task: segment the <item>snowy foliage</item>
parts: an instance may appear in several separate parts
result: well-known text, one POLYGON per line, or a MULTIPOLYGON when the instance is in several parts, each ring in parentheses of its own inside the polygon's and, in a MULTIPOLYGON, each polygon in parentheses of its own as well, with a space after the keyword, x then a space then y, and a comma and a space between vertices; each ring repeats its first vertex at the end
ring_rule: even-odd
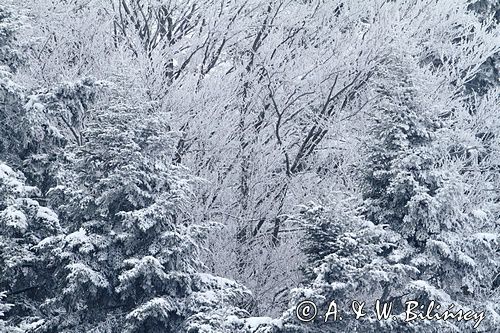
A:
MULTIPOLYGON (((243 291, 230 300, 220 296, 211 299, 210 308, 202 306, 205 293, 213 293, 217 286, 206 287, 196 279, 196 271, 203 266, 198 258, 199 249, 197 228, 189 223, 189 215, 185 214, 183 208, 190 199, 190 185, 193 181, 183 168, 169 165, 171 156, 168 147, 173 135, 152 110, 122 105, 118 107, 107 106, 96 110, 83 133, 85 139, 81 145, 73 144, 61 164, 56 178, 60 184, 49 192, 51 205, 58 207, 62 223, 71 233, 46 240, 36 248, 42 255, 56 259, 53 267, 65 281, 59 288, 63 289, 45 304, 54 311, 65 315, 48 319, 46 330, 54 324, 60 330, 74 330, 76 324, 83 330, 123 330, 133 332, 179 331, 185 325, 192 326, 204 318, 204 312, 217 310, 222 304, 236 302, 248 292, 243 291), (134 121, 139 114, 143 114, 139 124, 134 121)), ((231 289, 219 287, 225 292, 229 293, 231 289)), ((231 288, 242 289, 233 283, 231 288)), ((217 325, 217 321, 212 319, 212 325, 217 325)))
POLYGON ((15 333, 19 333, 23 331, 22 330, 12 326, 7 322, 2 319, 5 317, 5 313, 9 311, 13 305, 11 304, 6 303, 2 300, 5 298, 5 292, 1 292, 3 293, 0 293, 0 330, 3 332, 15 333))
POLYGON ((402 321, 405 300, 434 301, 459 308, 485 310, 485 318, 477 331, 495 331, 500 326, 500 235, 500 150, 498 0, 333 0, 329 1, 239 0, 146 0, 82 1, 12 0, 0 5, 0 305, 0 331, 82 333, 154 332, 223 333, 337 332, 469 332, 471 323, 446 321, 402 321), (325 308, 333 298, 348 309, 351 301, 393 301, 396 318, 380 321, 347 313, 342 321, 301 323, 296 318, 295 305, 306 298, 325 308))
POLYGON ((27 320, 33 313, 31 307, 36 307, 38 295, 43 294, 41 287, 43 285, 44 263, 32 249, 46 238, 61 232, 61 228, 57 216, 51 209, 42 206, 32 197, 40 193, 35 187, 25 185, 25 179, 20 173, 16 172, 4 163, 0 162, 0 268, 0 288, 9 292, 8 302, 13 304, 11 314, 22 314, 27 320), (24 295, 25 291, 31 292, 31 295, 24 295))

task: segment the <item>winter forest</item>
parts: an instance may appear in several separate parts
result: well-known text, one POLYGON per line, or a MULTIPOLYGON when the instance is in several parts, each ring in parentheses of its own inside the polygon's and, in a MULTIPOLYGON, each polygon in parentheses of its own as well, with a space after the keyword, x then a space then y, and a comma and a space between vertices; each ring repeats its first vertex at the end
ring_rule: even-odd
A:
POLYGON ((500 332, 500 0, 0 0, 0 333, 203 333, 500 332), (379 302, 391 305, 389 317, 376 316, 379 302))

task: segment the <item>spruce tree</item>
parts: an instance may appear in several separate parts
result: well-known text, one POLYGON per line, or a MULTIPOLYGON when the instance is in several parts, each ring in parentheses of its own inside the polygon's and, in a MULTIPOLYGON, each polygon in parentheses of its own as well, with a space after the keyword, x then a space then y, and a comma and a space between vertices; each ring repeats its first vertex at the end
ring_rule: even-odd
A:
POLYGON ((11 309, 12 305, 4 302, 5 294, 3 291, 1 294, 0 292, 0 331, 2 332, 17 333, 23 332, 19 329, 11 325, 2 318, 4 317, 6 312, 7 312, 11 309))
POLYGON ((0 8, 0 104, 1 108, 0 115, 0 155, 3 160, 9 159, 17 162, 19 159, 15 153, 20 153, 23 148, 25 141, 25 134, 21 128, 21 112, 24 99, 24 92, 22 87, 15 83, 12 79, 13 73, 20 64, 19 53, 15 46, 15 35, 17 24, 16 20, 6 6, 2 5, 0 8))
MULTIPOLYGON (((493 221, 485 217, 486 221, 481 226, 477 224, 477 214, 465 205, 468 201, 467 182, 459 168, 460 162, 450 156, 451 140, 454 136, 454 122, 458 114, 468 109, 456 102, 452 111, 446 101, 456 100, 448 89, 442 89, 439 95, 432 92, 433 82, 430 72, 399 59, 394 65, 388 75, 380 78, 379 93, 382 97, 371 130, 372 136, 366 167, 365 205, 367 218, 379 225, 387 224, 405 240, 399 244, 401 262, 414 268, 414 272, 401 288, 391 287, 387 297, 405 300, 417 300, 424 305, 433 300, 445 305, 453 304, 457 308, 485 310, 491 319, 477 329, 486 331, 494 326, 499 308, 490 299, 494 294, 490 290, 495 268, 499 263, 496 247, 498 236, 493 221)), ((430 323, 433 330, 446 331, 469 329, 463 323, 447 321, 446 325, 442 322, 430 323)), ((417 323, 413 329, 418 331, 420 326, 428 323, 417 323)))
POLYGON ((244 305, 252 299, 247 290, 232 281, 201 273, 202 264, 199 260, 200 242, 206 227, 191 224, 186 208, 190 198, 190 185, 194 180, 183 167, 171 165, 174 134, 162 118, 151 108, 119 104, 121 96, 113 96, 114 106, 98 109, 92 114, 84 133, 85 141, 80 145, 74 145, 58 176, 58 185, 50 191, 52 205, 57 206, 63 224, 68 227, 68 235, 56 237, 39 247, 42 252, 54 257, 61 283, 58 287, 61 291, 56 297, 46 302, 47 311, 58 314, 44 323, 47 331, 56 326, 58 332, 181 332, 224 332, 224 317, 232 314, 245 315, 236 305, 244 305))
POLYGON ((30 91, 14 83, 12 73, 18 68, 15 64, 14 25, 11 15, 2 9, 0 17, 0 45, 1 49, 0 94, 2 105, 0 128, 0 157, 15 167, 0 164, 0 255, 1 267, 0 290, 5 290, 9 307, 5 320, 28 331, 47 332, 232 332, 235 325, 226 319, 231 315, 246 316, 246 312, 237 306, 248 307, 253 297, 247 289, 233 281, 202 273, 203 265, 198 258, 202 239, 211 227, 191 224, 187 208, 192 196, 189 189, 194 180, 182 166, 171 166, 173 142, 175 138, 163 116, 146 103, 133 105, 120 87, 86 78, 30 91), (108 94, 98 94, 106 85, 108 94), (42 206, 38 199, 55 210, 42 206))
POLYGON ((405 312, 408 301, 417 301, 425 307, 435 300, 441 307, 438 313, 451 306, 456 309, 484 311, 484 318, 476 329, 480 332, 489 332, 497 327, 500 310, 495 279, 499 265, 498 246, 499 236, 493 215, 470 204, 469 183, 461 169, 463 162, 460 158, 452 155, 452 147, 466 143, 468 139, 460 136, 455 127, 461 113, 467 113, 467 106, 453 94, 453 86, 442 86, 438 72, 421 66, 412 58, 401 55, 390 59, 380 67, 372 82, 377 99, 372 108, 365 162, 361 170, 364 175, 362 190, 363 204, 350 206, 337 199, 326 207, 311 207, 302 217, 307 225, 305 250, 311 260, 309 264, 315 267, 312 282, 294 291, 290 309, 283 315, 284 325, 267 325, 262 332, 371 332, 386 331, 409 332, 445 332, 470 331, 477 322, 412 320, 407 322, 405 312), (302 300, 313 300, 318 307, 318 316, 313 322, 305 323, 297 320, 296 307, 302 300), (393 304, 392 316, 385 320, 375 320, 373 308, 377 300, 393 304), (337 302, 342 320, 324 322, 326 310, 333 299, 337 302), (356 320, 349 306, 352 300, 366 302, 367 316, 356 320))
POLYGON ((440 213, 447 207, 437 199, 445 177, 434 166, 439 159, 442 152, 437 149, 437 133, 442 126, 437 109, 431 105, 422 105, 423 99, 418 96, 424 93, 419 90, 424 82, 411 82, 406 66, 397 64, 397 59, 396 63, 378 87, 380 99, 374 112, 375 117, 371 132, 373 140, 370 144, 366 167, 366 184, 364 196, 366 200, 366 214, 369 219, 378 224, 388 224, 402 235, 411 243, 416 245, 425 240, 432 234, 439 233, 441 228, 440 213))
POLYGON ((41 206, 36 199, 40 192, 36 187, 25 185, 25 178, 20 172, 16 172, 1 161, 0 164, 0 290, 5 291, 6 301, 11 305, 7 318, 17 324, 28 325, 40 318, 39 306, 50 293, 50 286, 52 281, 51 274, 42 258, 38 257, 33 248, 48 237, 59 234, 61 229, 56 213, 49 208, 41 206))

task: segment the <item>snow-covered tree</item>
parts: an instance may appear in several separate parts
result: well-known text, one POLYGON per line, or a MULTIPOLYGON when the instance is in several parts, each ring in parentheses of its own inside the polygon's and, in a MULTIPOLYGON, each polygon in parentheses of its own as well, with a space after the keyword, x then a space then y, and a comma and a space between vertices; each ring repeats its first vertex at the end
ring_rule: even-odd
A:
MULTIPOLYGON (((467 88, 472 92, 482 95, 492 88, 498 88, 500 84, 500 51, 497 51, 485 60, 485 61, 481 66, 481 70, 471 82, 467 84, 467 88)), ((475 11, 479 17, 490 25, 490 29, 493 30, 497 29, 500 25, 500 2, 493 0, 480 0, 471 2, 470 6, 471 10, 475 11)))
POLYGON ((15 46, 15 33, 17 26, 17 21, 12 17, 12 13, 3 4, 0 8, 0 100, 2 108, 0 115, 0 153, 5 161, 7 155, 21 150, 25 141, 20 126, 20 110, 22 106, 24 95, 21 87, 12 80, 13 72, 20 63, 19 54, 15 46))
POLYGON ((0 289, 7 291, 7 301, 13 306, 9 313, 9 318, 17 318, 18 322, 28 324, 40 316, 38 306, 50 292, 51 271, 46 269, 46 264, 32 249, 44 239, 50 236, 56 235, 62 231, 57 216, 51 209, 41 206, 36 199, 40 192, 36 187, 26 186, 24 176, 15 171, 1 161, 0 166, 0 266, 0 289))
POLYGON ((39 86, 34 89, 25 88, 24 82, 18 82, 19 77, 15 76, 16 72, 21 72, 26 69, 22 64, 19 49, 20 45, 15 42, 16 29, 20 24, 20 18, 14 15, 4 7, 0 7, 0 48, 1 52, 0 61, 0 97, 2 109, 0 116, 0 156, 12 166, 23 171, 30 184, 36 184, 44 195, 53 183, 53 173, 52 166, 62 148, 69 142, 81 143, 80 132, 83 128, 87 110, 94 98, 98 82, 88 78, 81 79, 74 82, 63 82, 48 88, 39 86))
POLYGON ((366 312, 379 299, 389 296, 389 288, 401 288, 415 271, 414 267, 405 264, 397 260, 396 248, 405 244, 400 235, 393 231, 386 225, 376 225, 360 216, 356 209, 356 201, 351 198, 338 198, 336 202, 332 202, 329 207, 314 204, 307 207, 303 215, 308 237, 304 245, 305 250, 311 253, 322 246, 325 254, 320 257, 316 254, 308 257, 307 266, 313 267, 311 284, 292 290, 292 303, 294 307, 284 313, 282 319, 286 324, 281 328, 276 324, 268 326, 269 332, 275 330, 279 332, 370 332, 398 327, 398 331, 404 331, 402 323, 378 322, 371 313, 364 318, 356 318, 350 303, 355 300, 366 303, 366 312), (318 310, 318 317, 312 323, 302 323, 297 319, 295 306, 305 300, 314 301, 318 310), (335 315, 325 316, 333 300, 340 311, 335 315))
MULTIPOLYGON (((476 206, 480 201, 487 202, 487 194, 479 200, 470 190, 478 185, 470 176, 477 168, 464 169, 470 159, 456 153, 456 149, 466 149, 473 154, 474 135, 463 130, 470 118, 465 86, 479 71, 482 63, 496 48, 481 42, 493 37, 485 26, 475 23, 472 14, 467 14, 463 3, 457 5, 458 10, 427 30, 431 37, 422 37, 423 49, 416 43, 418 32, 413 33, 404 47, 399 43, 388 43, 382 60, 375 68, 368 84, 367 123, 368 135, 365 140, 365 160, 358 169, 364 175, 361 190, 355 188, 354 192, 361 192, 364 198, 362 214, 353 206, 346 210, 342 200, 335 199, 332 207, 309 209, 303 217, 307 222, 306 252, 310 255, 313 281, 293 292, 292 308, 283 315, 284 327, 275 324, 263 325, 262 332, 353 332, 393 331, 404 332, 434 331, 447 332, 470 330, 463 322, 435 321, 404 322, 404 305, 407 300, 417 300, 424 304, 433 299, 445 307, 452 303, 456 308, 484 310, 486 318, 477 329, 486 332, 498 326, 498 313, 495 277, 498 265, 498 228, 493 214, 476 206), (320 309, 327 310, 330 300, 337 300, 340 309, 348 309, 341 321, 324 323, 321 317, 310 323, 300 323, 295 317, 295 306, 304 299, 314 300, 320 309), (372 317, 355 320, 349 312, 351 300, 363 300, 372 306, 377 299, 394 304, 395 319, 376 321, 372 317), (463 44, 457 43, 456 37, 470 30, 476 31, 463 44), (428 65, 427 59, 441 53, 439 66, 428 65), (476 47, 483 48, 484 52, 469 56, 476 47), (448 45, 440 50, 436 45, 448 45)), ((450 9, 438 3, 429 16, 441 17, 450 9)), ((405 39, 405 32, 416 27, 404 24, 399 36, 405 39)), ((413 12, 414 8, 407 7, 406 16, 421 15, 422 11, 413 12)), ((402 2, 393 2, 393 10, 406 5, 402 2)), ((394 15, 394 25, 405 17, 394 15)))
POLYGON ((444 222, 442 221, 443 211, 450 208, 447 202, 438 197, 448 195, 442 193, 446 175, 434 167, 442 153, 436 143, 438 139, 437 133, 443 127, 436 101, 432 100, 425 104, 420 89, 425 82, 422 78, 420 84, 411 82, 412 78, 406 78, 408 69, 401 60, 394 60, 402 65, 400 70, 397 64, 389 70, 384 85, 379 87, 380 100, 374 113, 374 124, 372 130, 373 140, 370 148, 367 166, 366 205, 368 218, 379 224, 388 224, 414 244, 424 241, 432 234, 439 233, 444 222))
POLYGON ((15 45, 15 34, 17 29, 19 25, 18 18, 17 19, 5 4, 0 7, 0 64, 7 67, 11 71, 15 71, 21 63, 22 58, 21 53, 17 49, 15 45))
MULTIPOLYGON (((499 259, 496 253, 498 233, 493 220, 468 206, 468 185, 460 169, 461 163, 448 155, 452 146, 451 140, 456 139, 453 122, 458 114, 466 112, 467 108, 457 103, 452 107, 454 99, 449 91, 442 90, 435 96, 429 89, 432 85, 432 77, 420 76, 426 70, 405 68, 405 73, 413 73, 410 83, 401 71, 394 69, 381 90, 380 111, 374 113, 373 137, 367 166, 366 201, 367 217, 376 224, 387 224, 408 242, 402 263, 414 267, 416 273, 401 292, 392 287, 391 297, 401 297, 406 294, 423 302, 436 301, 486 308, 493 320, 480 329, 486 330, 495 326, 499 309, 488 301, 494 294, 491 290, 499 259), (477 224, 477 218, 484 218, 483 223, 477 224), (489 253, 485 258, 481 253, 489 253)), ((405 61, 398 61, 398 67, 405 61)))
POLYGON ((175 134, 171 132, 163 117, 144 105, 134 107, 126 104, 124 96, 110 95, 110 104, 102 105, 94 110, 83 133, 84 139, 82 145, 74 145, 67 154, 58 177, 58 184, 50 193, 52 206, 57 206, 62 222, 70 233, 49 239, 37 247, 44 255, 56 258, 54 265, 61 282, 58 287, 60 291, 55 297, 46 301, 47 311, 57 314, 44 324, 46 331, 55 326, 59 332, 92 331, 162 332, 169 331, 217 332, 222 330, 225 316, 232 314, 245 315, 236 306, 252 300, 249 292, 234 282, 199 273, 202 264, 199 260, 199 241, 208 227, 193 225, 185 208, 190 198, 190 185, 194 181, 183 167, 171 165, 172 155, 171 147, 175 134))
POLYGON ((0 292, 0 330, 3 332, 18 333, 22 332, 21 330, 14 327, 4 320, 2 319, 5 315, 5 313, 11 309, 12 305, 4 302, 5 294, 3 291, 1 294, 0 292))
POLYGON ((487 331, 496 324, 499 275, 497 223, 500 216, 498 112, 498 5, 492 0, 370 0, 293 1, 275 0, 210 0, 206 1, 114 0, 75 1, 13 0, 0 8, 0 160, 5 161, 6 177, 26 184, 26 194, 4 190, 8 202, 0 208, 5 219, 0 235, 7 248, 0 251, 5 263, 14 258, 19 265, 1 267, 0 287, 12 308, 4 314, 7 322, 28 331, 61 332, 183 332, 374 331, 470 329, 466 326, 386 321, 356 320, 351 316, 333 326, 295 321, 293 309, 276 319, 291 298, 291 308, 307 296, 326 306, 330 297, 371 301, 377 298, 394 301, 398 312, 407 298, 430 299, 487 309, 487 318, 479 328, 487 331), (45 209, 61 226, 47 231, 33 213, 45 209), (13 227, 22 212, 26 218, 26 231, 13 227), (236 283, 241 280, 253 293, 236 283), (303 279, 303 286, 289 293, 303 279), (306 201, 323 204, 302 206, 306 201))

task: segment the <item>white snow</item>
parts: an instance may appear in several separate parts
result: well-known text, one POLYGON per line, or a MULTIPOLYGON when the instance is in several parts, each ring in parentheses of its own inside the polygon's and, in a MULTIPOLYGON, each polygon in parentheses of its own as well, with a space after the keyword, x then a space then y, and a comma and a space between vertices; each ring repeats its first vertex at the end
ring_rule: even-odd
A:
POLYGON ((28 226, 27 219, 24 213, 13 206, 8 206, 6 209, 1 212, 0 213, 0 221, 4 221, 2 222, 6 224, 5 225, 13 227, 19 230, 24 231, 26 230, 28 226))
POLYGON ((451 251, 449 247, 445 242, 436 240, 429 240, 429 245, 433 245, 438 249, 439 253, 445 256, 445 257, 449 257, 451 255, 451 251))
POLYGON ((276 326, 280 328, 282 327, 282 321, 278 319, 273 319, 269 317, 249 317, 251 318, 247 318, 243 319, 244 325, 244 329, 250 332, 252 332, 256 331, 259 327, 264 326, 276 326))
POLYGON ((461 252, 457 256, 457 260, 464 264, 465 264, 471 267, 475 267, 476 265, 475 261, 469 256, 461 252))
POLYGON ((480 209, 476 209, 471 212, 474 217, 482 221, 487 220, 488 216, 488 214, 484 211, 480 209))
POLYGON ((12 169, 8 166, 2 163, 0 163, 0 184, 4 184, 9 188, 10 188, 16 193, 22 193, 24 188, 23 184, 19 179, 19 175, 12 169))
POLYGON ((30 323, 22 323, 20 326, 20 327, 23 332, 25 331, 29 331, 36 330, 37 328, 45 323, 45 319, 41 319, 30 323))
POLYGON ((473 236, 478 239, 489 242, 493 242, 497 241, 498 237, 498 234, 490 233, 477 233, 473 235, 473 236))
POLYGON ((85 229, 81 228, 79 230, 72 233, 66 236, 66 241, 70 244, 68 245, 73 246, 79 244, 84 241, 87 241, 88 239, 85 229))
POLYGON ((334 290, 340 290, 344 289, 347 285, 346 283, 338 282, 332 282, 330 285, 333 291, 334 290))
POLYGON ((435 287, 431 285, 426 281, 421 280, 418 280, 410 282, 410 285, 419 290, 423 290, 428 293, 431 298, 435 298, 437 300, 447 302, 451 302, 451 299, 449 295, 443 291, 435 288, 435 287))
POLYGON ((72 293, 75 291, 76 285, 82 282, 89 282, 93 285, 97 287, 104 288, 108 288, 109 284, 105 277, 101 273, 94 270, 88 266, 82 263, 72 263, 65 267, 71 271, 66 278, 69 282, 67 287, 63 291, 63 293, 72 293))
POLYGON ((38 211, 37 212, 37 217, 46 221, 53 224, 57 224, 59 221, 56 213, 54 212, 50 209, 46 207, 39 207, 38 211))
POLYGON ((146 303, 140 306, 127 315, 127 319, 131 319, 134 318, 139 321, 143 321, 150 316, 153 316, 165 319, 169 317, 169 313, 175 309, 176 309, 176 306, 172 300, 166 297, 157 297, 152 299, 146 303))
POLYGON ((82 228, 79 229, 79 230, 70 234, 65 237, 65 239, 69 247, 72 248, 79 246, 79 251, 82 253, 88 253, 92 252, 95 248, 94 244, 92 243, 90 238, 87 235, 86 231, 82 228))
POLYGON ((204 284, 208 284, 214 287, 217 287, 217 289, 224 289, 229 287, 233 287, 237 286, 236 282, 232 280, 217 276, 214 276, 210 274, 206 273, 198 273, 197 275, 200 279, 200 281, 204 284))

